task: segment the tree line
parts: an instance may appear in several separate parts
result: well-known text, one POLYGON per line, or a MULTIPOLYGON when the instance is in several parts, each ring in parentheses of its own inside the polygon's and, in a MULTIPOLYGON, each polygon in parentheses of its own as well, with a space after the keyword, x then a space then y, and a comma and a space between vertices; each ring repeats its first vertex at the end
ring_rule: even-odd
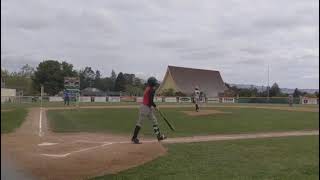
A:
MULTIPOLYGON (((255 87, 251 88, 238 88, 235 86, 231 86, 227 83, 225 83, 225 85, 227 88, 223 95, 225 96, 234 97, 268 97, 268 88, 262 91, 260 91, 256 88, 255 87)), ((286 97, 290 94, 286 93, 283 93, 280 88, 278 84, 275 82, 269 89, 269 97, 286 97)), ((319 97, 319 92, 315 92, 314 94, 310 94, 302 91, 297 88, 296 87, 293 93, 292 92, 293 97, 307 96, 308 97, 319 97)))
POLYGON ((72 64, 65 62, 61 62, 54 60, 46 60, 39 63, 37 67, 35 68, 27 64, 22 67, 18 72, 10 72, 6 70, 1 68, 1 78, 4 82, 6 88, 12 88, 17 89, 18 92, 23 92, 23 95, 27 96, 36 95, 40 95, 40 88, 43 84, 45 93, 49 95, 56 95, 64 89, 64 77, 80 77, 80 89, 82 90, 89 87, 96 88, 105 92, 112 91, 121 91, 125 94, 130 95, 140 96, 143 94, 143 90, 145 86, 145 81, 137 77, 133 74, 120 72, 117 74, 113 69, 110 75, 106 77, 102 77, 100 70, 95 70, 90 67, 86 67, 79 70, 75 70, 72 64))
MULTIPOLYGON (((14 88, 22 95, 26 96, 39 95, 41 85, 43 85, 45 93, 49 95, 56 95, 64 89, 64 77, 80 77, 80 89, 82 90, 89 87, 96 88, 105 92, 112 91, 121 92, 125 95, 141 96, 146 85, 146 81, 135 76, 135 74, 119 72, 118 75, 113 69, 110 76, 102 77, 100 70, 95 70, 90 67, 86 67, 79 70, 75 70, 72 64, 65 62, 60 62, 56 60, 46 60, 39 63, 37 67, 35 68, 27 64, 21 67, 21 69, 17 72, 10 72, 1 68, 1 80, 4 80, 5 86, 7 88, 14 88)), ((236 96, 245 97, 268 97, 268 91, 266 90, 260 92, 257 88, 238 88, 235 86, 231 86, 227 83, 225 83, 227 90, 223 93, 219 95, 223 96, 236 97, 236 96)), ((269 97, 279 97, 288 96, 288 94, 282 92, 277 83, 274 83, 269 90, 269 97)), ((303 92, 296 88, 293 94, 294 97, 304 96, 319 97, 319 93, 310 94, 303 92)), ((172 88, 161 94, 167 96, 186 96, 181 92, 174 92, 172 88)))

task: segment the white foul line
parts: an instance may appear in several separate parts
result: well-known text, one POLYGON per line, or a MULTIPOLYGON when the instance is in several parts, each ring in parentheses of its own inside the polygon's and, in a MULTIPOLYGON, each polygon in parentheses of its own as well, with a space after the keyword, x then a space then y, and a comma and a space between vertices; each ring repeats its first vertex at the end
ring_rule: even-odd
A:
POLYGON ((55 143, 45 142, 37 145, 40 146, 49 146, 58 144, 60 143, 55 143))
POLYGON ((82 150, 73 151, 69 153, 63 154, 42 154, 40 155, 51 157, 58 157, 56 158, 66 157, 72 154, 73 153, 77 153, 86 151, 99 148, 102 147, 114 144, 115 143, 110 142, 112 143, 106 143, 101 145, 88 148, 80 149, 82 150))
MULTIPOLYGON (((41 154, 39 155, 50 157, 61 158, 66 157, 74 153, 77 153, 87 151, 94 149, 115 144, 128 144, 133 142, 129 141, 113 142, 98 142, 82 140, 79 140, 74 142, 85 142, 98 143, 102 143, 104 144, 92 147, 82 149, 75 151, 70 152, 65 154, 41 154)), ((153 140, 149 141, 142 141, 145 143, 152 143, 157 142, 159 141, 153 140)))
POLYGON ((41 138, 42 134, 42 107, 40 107, 40 113, 39 126, 39 135, 41 138))
MULTIPOLYGON (((279 137, 285 137, 296 136, 315 135, 319 135, 319 131, 301 132, 296 132, 298 131, 294 132, 281 132, 274 134, 276 133, 270 134, 272 133, 264 134, 243 134, 239 136, 240 135, 224 135, 212 137, 203 137, 199 136, 197 137, 181 138, 177 138, 170 140, 166 140, 162 142, 165 143, 183 143, 194 142, 215 141, 227 140, 246 139, 258 138, 279 137)), ((55 157, 59 158, 66 157, 74 153, 82 152, 114 144, 124 144, 133 143, 129 141, 111 142, 102 142, 92 141, 82 140, 74 141, 76 142, 81 142, 98 143, 102 143, 104 144, 88 148, 81 149, 79 150, 64 154, 39 154, 41 155, 51 157, 55 157)), ((145 143, 154 143, 158 141, 156 140, 151 140, 147 141, 142 141, 145 143)))

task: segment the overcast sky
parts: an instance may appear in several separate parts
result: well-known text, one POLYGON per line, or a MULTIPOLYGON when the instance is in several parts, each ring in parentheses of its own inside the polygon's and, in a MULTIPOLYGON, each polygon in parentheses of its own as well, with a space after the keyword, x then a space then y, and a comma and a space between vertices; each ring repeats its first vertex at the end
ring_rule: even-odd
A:
POLYGON ((34 66, 45 59, 52 59, 63 60, 73 64, 78 69, 88 66, 101 71, 103 75, 109 75, 112 70, 134 73, 141 77, 146 77, 152 75, 162 80, 168 65, 172 65, 219 70, 224 81, 231 83, 240 83, 262 85, 267 85, 267 66, 270 65, 270 82, 278 82, 280 87, 299 88, 319 88, 319 1, 313 0, 201 0, 110 0, 106 1, 96 0, 29 0, 25 1, 17 0, 1 0, 1 66, 12 71, 18 69, 24 64, 30 64, 34 66))

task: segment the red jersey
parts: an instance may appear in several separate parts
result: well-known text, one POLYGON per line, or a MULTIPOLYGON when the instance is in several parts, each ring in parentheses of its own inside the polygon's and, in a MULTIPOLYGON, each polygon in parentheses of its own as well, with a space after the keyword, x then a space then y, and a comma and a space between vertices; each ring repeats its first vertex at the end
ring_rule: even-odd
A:
POLYGON ((155 92, 153 88, 149 86, 145 89, 143 99, 143 104, 150 107, 152 106, 156 107, 156 106, 153 101, 155 92))

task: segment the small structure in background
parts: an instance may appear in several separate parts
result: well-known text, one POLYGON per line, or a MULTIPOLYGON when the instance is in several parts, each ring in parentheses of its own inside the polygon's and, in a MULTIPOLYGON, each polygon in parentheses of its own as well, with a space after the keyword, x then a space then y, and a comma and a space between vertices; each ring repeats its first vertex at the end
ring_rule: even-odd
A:
POLYGON ((106 94, 106 93, 99 89, 95 88, 87 87, 89 88, 86 88, 82 90, 81 91, 81 96, 92 96, 90 97, 99 96, 105 96, 106 94))
POLYGON ((157 94, 161 94, 169 89, 173 89, 176 92, 180 92, 189 96, 193 93, 195 86, 199 86, 203 94, 207 97, 218 97, 218 94, 226 90, 225 84, 223 81, 219 71, 199 69, 180 67, 172 66, 168 66, 167 71, 163 80, 160 86, 157 91, 157 94))
POLYGON ((1 89, 1 103, 10 102, 11 102, 15 101, 16 97, 16 89, 2 88, 1 89))

